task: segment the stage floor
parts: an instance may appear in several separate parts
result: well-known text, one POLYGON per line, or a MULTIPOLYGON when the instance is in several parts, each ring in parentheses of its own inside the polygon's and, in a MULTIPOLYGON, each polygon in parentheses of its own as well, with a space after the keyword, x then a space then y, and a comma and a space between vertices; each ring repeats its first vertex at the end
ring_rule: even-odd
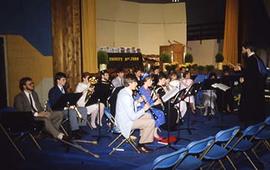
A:
MULTIPOLYGON (((5 170, 26 169, 24 170, 37 169, 65 170, 102 169, 118 170, 121 169, 139 169, 137 170, 151 169, 152 161, 161 154, 169 153, 173 151, 172 149, 166 147, 161 149, 158 148, 164 145, 154 142, 151 146, 155 151, 145 154, 139 154, 134 151, 132 147, 126 144, 122 147, 125 151, 116 152, 111 156, 107 155, 112 149, 107 146, 117 135, 107 132, 107 125, 102 128, 102 134, 108 137, 102 137, 97 145, 89 144, 83 144, 82 146, 94 153, 100 155, 100 158, 95 158, 75 149, 71 149, 69 152, 65 152, 65 149, 61 143, 49 138, 38 140, 42 148, 42 152, 38 150, 29 139, 24 140, 22 144, 19 145, 26 157, 26 161, 23 161, 8 141, 7 138, 3 138, 3 133, 0 133, 1 138, 0 142, 1 156, 0 170, 5 170)), ((219 116, 215 116, 213 119, 209 119, 198 114, 191 114, 191 122, 192 134, 189 134, 187 130, 183 129, 180 132, 180 137, 191 140, 179 140, 176 144, 172 146, 178 149, 187 145, 190 141, 202 139, 211 135, 215 135, 219 130, 229 128, 239 124, 237 115, 233 114, 227 114, 223 116, 223 120, 221 120, 219 116)), ((270 169, 270 152, 262 145, 258 152, 262 163, 259 166, 265 169, 270 169)), ((252 168, 248 161, 242 155, 238 158, 233 158, 239 169, 252 169, 252 168)), ((84 129, 90 133, 83 138, 90 141, 95 138, 92 136, 97 134, 97 130, 91 130, 88 128, 84 129)), ((187 119, 181 127, 182 128, 187 128, 187 119)), ((231 169, 230 165, 225 160, 225 166, 229 169, 231 169)), ((163 130, 162 135, 166 136, 167 132, 163 130)), ((178 132, 174 132, 172 134, 176 137, 178 132)))

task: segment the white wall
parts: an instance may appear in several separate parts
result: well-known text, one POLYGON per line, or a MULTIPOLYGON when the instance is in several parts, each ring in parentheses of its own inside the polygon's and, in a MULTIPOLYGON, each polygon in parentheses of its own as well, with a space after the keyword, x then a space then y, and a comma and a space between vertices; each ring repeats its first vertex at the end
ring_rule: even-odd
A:
POLYGON ((97 48, 108 46, 111 47, 138 47, 142 49, 142 53, 147 54, 159 54, 159 45, 168 45, 168 40, 176 40, 186 45, 186 10, 185 3, 165 4, 143 4, 137 3, 118 0, 98 0, 97 3, 97 48))
POLYGON ((217 39, 212 39, 208 40, 202 40, 201 42, 199 41, 188 41, 187 44, 188 49, 187 51, 191 52, 193 56, 193 62, 199 65, 215 65, 215 56, 219 51, 219 44, 217 43, 217 39))

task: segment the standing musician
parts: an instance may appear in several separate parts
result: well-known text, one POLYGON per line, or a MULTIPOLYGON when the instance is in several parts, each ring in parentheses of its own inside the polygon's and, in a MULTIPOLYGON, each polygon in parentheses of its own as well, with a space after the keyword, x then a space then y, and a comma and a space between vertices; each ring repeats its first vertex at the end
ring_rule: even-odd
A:
MULTIPOLYGON (((141 102, 141 106, 139 106, 139 108, 140 110, 143 106, 144 108, 145 103, 149 103, 151 107, 152 106, 155 106, 161 104, 162 102, 160 98, 158 98, 158 96, 151 97, 151 90, 148 88, 151 87, 153 82, 152 83, 152 78, 146 73, 143 77, 143 85, 139 90, 139 94, 145 98, 145 102, 141 102)), ((155 119, 155 123, 156 127, 155 129, 154 138, 159 141, 162 141, 163 139, 158 133, 157 131, 160 126, 165 123, 165 117, 163 111, 160 110, 152 107, 150 110, 150 111, 155 119)))
POLYGON ((96 84, 96 79, 91 79, 92 82, 88 81, 90 80, 90 74, 89 72, 86 72, 82 73, 82 82, 79 82, 76 88, 75 92, 78 93, 83 93, 83 94, 76 104, 80 107, 86 107, 88 116, 89 115, 91 115, 91 123, 90 123, 92 128, 97 128, 96 124, 98 112, 100 112, 100 118, 102 121, 103 114, 104 116, 104 111, 105 105, 102 103, 101 102, 99 106, 98 103, 90 104, 91 105, 86 105, 91 96, 94 92, 94 84, 96 84))

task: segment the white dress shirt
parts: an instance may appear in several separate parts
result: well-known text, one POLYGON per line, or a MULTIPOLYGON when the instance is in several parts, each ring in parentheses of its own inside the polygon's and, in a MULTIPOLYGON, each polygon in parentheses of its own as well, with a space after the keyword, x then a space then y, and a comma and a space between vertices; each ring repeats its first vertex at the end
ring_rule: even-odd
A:
MULTIPOLYGON (((24 91, 24 92, 28 99, 30 104, 31 104, 31 103, 29 95, 31 95, 32 100, 32 104, 35 110, 38 111, 37 107, 36 106, 35 101, 34 101, 32 93, 27 92, 29 91, 24 91)), ((34 110, 32 110, 34 113, 35 118, 37 115, 38 117, 38 112, 34 112, 34 110)))
POLYGON ((132 90, 127 87, 125 87, 118 93, 116 105, 116 115, 115 117, 116 121, 116 125, 120 130, 124 137, 127 138, 131 135, 130 134, 133 124, 134 121, 141 117, 145 113, 144 109, 142 109, 138 111, 135 112, 134 100, 132 96, 132 90))
POLYGON ((88 89, 90 85, 89 83, 87 84, 80 82, 76 87, 75 93, 83 93, 79 100, 77 101, 77 105, 80 107, 85 107, 86 101, 85 103, 85 98, 87 94, 88 90, 88 89))

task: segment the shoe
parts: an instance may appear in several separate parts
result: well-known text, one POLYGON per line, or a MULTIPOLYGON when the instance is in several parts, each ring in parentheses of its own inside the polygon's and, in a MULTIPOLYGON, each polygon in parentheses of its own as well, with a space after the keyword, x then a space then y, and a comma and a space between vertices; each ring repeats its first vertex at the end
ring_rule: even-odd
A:
POLYGON ((71 136, 72 136, 73 139, 81 139, 83 137, 79 134, 79 130, 75 130, 77 131, 73 131, 71 136))
POLYGON ((88 132, 81 128, 80 128, 78 132, 80 135, 87 135, 88 133, 88 132))
POLYGON ((144 144, 139 144, 137 147, 138 150, 142 153, 148 153, 153 151, 154 150, 150 148, 145 146, 144 144))
POLYGON ((96 129, 97 127, 95 123, 90 123, 91 127, 91 128, 96 129))
POLYGON ((164 140, 164 138, 160 137, 161 136, 157 137, 154 136, 154 140, 156 141, 160 141, 164 140))

